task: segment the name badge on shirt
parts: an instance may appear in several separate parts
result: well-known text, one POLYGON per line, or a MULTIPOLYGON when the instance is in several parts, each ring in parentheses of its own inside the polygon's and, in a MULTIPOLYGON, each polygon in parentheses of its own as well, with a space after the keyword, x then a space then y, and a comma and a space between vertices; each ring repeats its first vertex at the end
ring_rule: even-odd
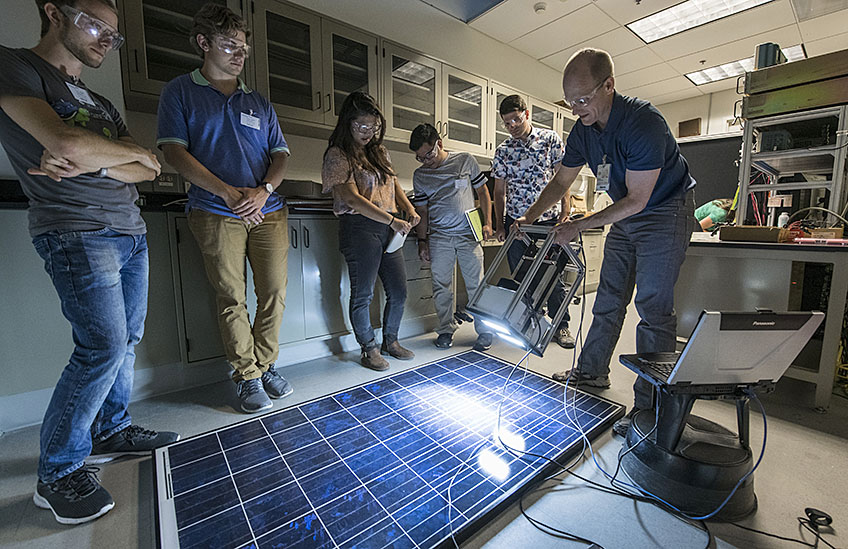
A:
POLYGON ((469 183, 469 178, 467 177, 462 177, 455 179, 454 184, 454 185, 456 189, 462 189, 467 187, 469 183))
POLYGON ((252 114, 242 112, 240 121, 243 126, 249 127, 256 130, 260 130, 260 119, 252 114))
POLYGON ((605 162, 598 165, 597 169, 596 178, 597 179, 595 189, 596 191, 603 192, 608 191, 610 186, 610 180, 611 164, 605 162))
POLYGON ((67 82, 66 84, 69 90, 77 101, 81 103, 86 104, 92 106, 96 106, 96 104, 86 89, 82 88, 71 83, 67 82))

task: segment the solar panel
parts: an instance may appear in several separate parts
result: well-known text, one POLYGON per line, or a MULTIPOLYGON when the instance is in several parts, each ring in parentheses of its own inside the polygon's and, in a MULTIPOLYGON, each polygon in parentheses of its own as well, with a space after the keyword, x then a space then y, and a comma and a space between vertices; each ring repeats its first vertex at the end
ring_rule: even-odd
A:
POLYGON ((565 460, 582 445, 575 421, 593 438, 625 413, 621 405, 572 389, 534 373, 518 369, 494 357, 471 351, 447 358, 295 406, 178 442, 154 452, 159 542, 164 547, 403 548, 453 546, 452 533, 459 543, 514 500, 525 486, 556 468, 549 460, 565 460), (515 449, 548 458, 532 457, 515 449))

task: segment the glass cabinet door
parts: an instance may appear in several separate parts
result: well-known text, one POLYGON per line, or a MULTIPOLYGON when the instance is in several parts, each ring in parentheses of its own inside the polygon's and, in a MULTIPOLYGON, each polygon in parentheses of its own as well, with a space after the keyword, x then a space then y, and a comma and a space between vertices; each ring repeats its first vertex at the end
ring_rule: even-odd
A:
POLYGON ((408 140, 412 130, 421 123, 431 123, 442 133, 441 110, 438 101, 441 85, 441 63, 387 43, 384 49, 384 99, 383 110, 387 123, 387 135, 403 140, 408 140))
POLYGON ((556 132, 557 110, 557 106, 531 98, 529 104, 531 122, 534 127, 545 128, 556 132))
POLYGON ((344 100, 351 93, 355 91, 366 92, 376 99, 378 95, 377 57, 377 37, 325 20, 322 23, 324 63, 324 92, 323 107, 325 124, 334 126, 344 100))
POLYGON ((443 75, 445 95, 444 116, 441 132, 446 141, 446 146, 458 147, 467 152, 485 154, 486 140, 485 126, 486 112, 485 103, 488 84, 486 80, 464 72, 454 68, 445 66, 443 70, 443 75))
POLYGON ((258 47, 254 53, 257 87, 273 103, 278 115, 295 119, 319 122, 323 121, 322 92, 320 17, 268 0, 256 0, 253 25, 256 45, 265 45, 260 52, 258 47))
POLYGON ((570 110, 562 108, 559 109, 561 132, 561 136, 564 144, 566 142, 569 134, 574 126, 578 121, 578 118, 573 115, 570 110))
MULTIPOLYGON (((165 83, 202 65, 202 60, 192 46, 189 37, 194 15, 208 0, 184 0, 176 3, 171 0, 128 0, 122 3, 123 8, 122 27, 127 39, 127 44, 121 51, 129 79, 129 89, 135 92, 159 94, 165 83)), ((235 11, 239 12, 238 1, 214 0, 218 4, 227 5, 235 11)))
POLYGON ((490 96, 490 103, 488 110, 490 114, 489 121, 489 129, 491 146, 489 152, 490 154, 494 154, 494 150, 505 140, 510 137, 509 132, 503 123, 499 109, 501 103, 507 96, 514 95, 521 95, 526 102, 528 98, 514 89, 492 82, 490 96))

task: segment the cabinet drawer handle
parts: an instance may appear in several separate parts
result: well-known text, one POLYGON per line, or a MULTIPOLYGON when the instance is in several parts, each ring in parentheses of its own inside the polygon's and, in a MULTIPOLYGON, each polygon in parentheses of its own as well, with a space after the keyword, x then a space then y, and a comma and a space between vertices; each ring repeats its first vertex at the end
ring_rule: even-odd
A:
POLYGON ((294 250, 298 248, 298 235, 297 231, 293 226, 291 229, 292 238, 292 242, 291 246, 294 250))
POLYGON ((330 112, 332 109, 331 100, 331 96, 328 92, 328 94, 326 94, 326 105, 324 111, 325 112, 330 112))
POLYGON ((321 93, 319 90, 315 95, 315 100, 313 104, 313 110, 319 110, 321 107, 321 93))
POLYGON ((304 244, 305 248, 309 248, 310 244, 309 231, 307 227, 303 227, 304 235, 304 244))

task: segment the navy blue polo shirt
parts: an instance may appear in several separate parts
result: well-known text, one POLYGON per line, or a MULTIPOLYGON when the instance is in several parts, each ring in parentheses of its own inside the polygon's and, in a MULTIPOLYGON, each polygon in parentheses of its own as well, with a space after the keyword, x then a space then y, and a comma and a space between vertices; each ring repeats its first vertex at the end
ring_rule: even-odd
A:
MULTIPOLYGON (((167 144, 180 144, 205 167, 224 182, 235 187, 256 187, 261 184, 271 163, 271 154, 290 151, 280 128, 276 113, 268 100, 250 89, 240 80, 237 90, 228 97, 209 84, 198 68, 192 73, 179 76, 168 83, 161 93, 158 111, 158 126, 157 147, 167 144)), ((187 210, 198 209, 221 215, 237 217, 221 198, 193 184, 189 189, 187 210)), ((262 212, 267 213, 282 209, 285 200, 275 193, 268 198, 262 212)))
POLYGON ((627 195, 625 176, 626 170, 640 171, 661 170, 646 209, 658 206, 694 187, 696 182, 691 178, 687 162, 680 152, 677 143, 661 113, 647 101, 625 96, 615 92, 612 108, 606 127, 601 131, 595 123, 591 127, 577 122, 568 137, 562 162, 565 167, 579 167, 586 163, 597 176, 598 165, 605 162, 611 164, 609 195, 615 202, 627 195))

